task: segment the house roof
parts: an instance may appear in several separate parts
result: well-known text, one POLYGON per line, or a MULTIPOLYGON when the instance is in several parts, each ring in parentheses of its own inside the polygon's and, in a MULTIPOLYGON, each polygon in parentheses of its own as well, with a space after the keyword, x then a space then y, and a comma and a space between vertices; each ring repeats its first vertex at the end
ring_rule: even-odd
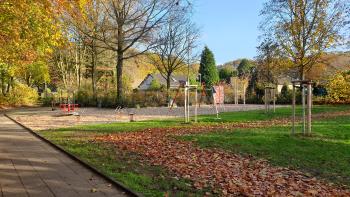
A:
MULTIPOLYGON (((139 90, 148 90, 150 87, 151 83, 153 80, 157 80, 160 84, 166 86, 166 80, 161 74, 157 73, 158 74, 148 74, 145 78, 140 84, 138 87, 139 90)), ((187 76, 181 75, 172 75, 170 85, 173 86, 178 86, 180 81, 181 82, 187 81, 187 76)))

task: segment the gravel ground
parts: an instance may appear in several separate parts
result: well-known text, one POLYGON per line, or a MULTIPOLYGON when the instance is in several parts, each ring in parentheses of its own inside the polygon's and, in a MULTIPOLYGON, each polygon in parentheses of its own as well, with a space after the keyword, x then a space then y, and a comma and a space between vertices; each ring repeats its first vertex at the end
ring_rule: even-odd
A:
MULTIPOLYGON (((11 114, 12 117, 29 127, 35 130, 42 130, 54 128, 59 128, 85 124, 107 123, 118 122, 129 122, 129 113, 133 113, 135 121, 140 121, 154 119, 163 119, 183 117, 184 112, 184 108, 181 107, 170 109, 166 107, 154 107, 135 109, 137 108, 127 108, 118 110, 114 109, 94 108, 79 108, 72 116, 72 113, 68 114, 59 110, 52 111, 51 108, 43 107, 39 108, 31 108, 14 110, 11 114)), ((222 112, 245 111, 261 109, 264 109, 264 105, 225 105, 221 106, 218 106, 218 111, 222 112)), ((198 115, 216 114, 215 107, 208 105, 198 107, 198 115)), ((194 115, 195 107, 190 107, 190 114, 194 115)), ((283 106, 275 106, 279 108, 283 106)))

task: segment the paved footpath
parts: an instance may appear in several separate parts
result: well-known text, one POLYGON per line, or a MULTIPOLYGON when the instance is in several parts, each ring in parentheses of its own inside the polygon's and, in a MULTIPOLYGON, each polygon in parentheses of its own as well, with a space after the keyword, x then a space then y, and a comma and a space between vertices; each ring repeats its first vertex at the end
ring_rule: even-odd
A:
POLYGON ((87 197, 92 196, 96 197, 103 196, 127 196, 126 194, 106 181, 104 179, 62 153, 53 148, 44 142, 35 137, 30 133, 6 117, 0 114, 0 197, 25 196, 34 196, 51 197, 49 196, 65 197, 82 196, 87 197))

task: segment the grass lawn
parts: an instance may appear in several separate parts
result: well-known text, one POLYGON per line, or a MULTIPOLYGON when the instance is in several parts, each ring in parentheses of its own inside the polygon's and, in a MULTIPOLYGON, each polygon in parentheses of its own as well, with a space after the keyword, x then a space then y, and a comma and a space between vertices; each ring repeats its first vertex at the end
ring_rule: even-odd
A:
MULTIPOLYGON (((292 111, 291 107, 287 107, 277 108, 275 113, 272 113, 266 114, 264 110, 258 110, 238 112, 232 112, 220 113, 220 119, 219 120, 215 119, 213 115, 209 115, 199 116, 198 120, 201 122, 239 122, 256 121, 260 121, 269 120, 277 118, 287 118, 292 116, 292 111)), ((313 115, 314 114, 319 114, 321 113, 332 112, 350 110, 350 105, 321 105, 319 106, 315 105, 312 110, 313 115)), ((297 116, 301 116, 302 112, 301 107, 297 106, 296 110, 296 114, 297 116)))
MULTIPOLYGON (((219 147, 231 151, 246 154, 250 154, 270 160, 274 165, 291 166, 298 169, 302 169, 315 175, 323 177, 333 181, 350 185, 350 117, 337 118, 314 123, 314 130, 317 135, 313 138, 290 137, 289 133, 290 129, 286 127, 274 127, 262 129, 238 130, 231 132, 226 132, 197 135, 184 137, 185 140, 192 140, 204 147, 219 147)), ((203 196, 206 190, 199 191, 192 188, 190 181, 176 178, 171 174, 160 167, 151 166, 145 163, 141 163, 138 155, 129 154, 117 149, 111 144, 92 141, 91 139, 95 136, 118 132, 129 132, 152 128, 175 127, 191 127, 193 124, 182 124, 182 119, 173 119, 171 120, 161 120, 127 123, 119 123, 79 126, 39 132, 41 135, 82 159, 113 178, 123 183, 128 187, 147 196, 164 196, 165 192, 178 196, 203 196)), ((216 120, 214 115, 199 117, 200 124, 208 124, 222 122, 242 122, 262 120, 270 120, 276 118, 287 117, 291 116, 291 108, 278 108, 276 113, 267 115, 261 110, 242 112, 221 113, 221 120, 216 120)), ((323 113, 337 111, 349 110, 350 106, 315 106, 313 113, 323 113)))
MULTIPOLYGON (((177 127, 192 126, 190 125, 183 124, 183 118, 179 119, 156 120, 148 121, 142 121, 130 123, 115 123, 107 124, 87 125, 83 125, 67 128, 55 129, 54 131, 68 132, 77 131, 88 131, 92 132, 96 134, 104 134, 118 132, 127 132, 134 131, 151 128, 177 127)), ((266 114, 263 110, 258 110, 238 112, 232 112, 220 113, 220 119, 216 119, 216 115, 202 115, 198 117, 199 124, 209 124, 214 123, 214 124, 223 122, 227 123, 232 122, 239 122, 258 121, 269 120, 277 118, 282 118, 291 117, 291 107, 284 107, 282 108, 277 108, 275 113, 266 114)), ((313 111, 314 114, 318 114, 328 112, 332 112, 350 110, 350 105, 327 105, 325 106, 314 106, 313 111)), ((296 115, 301 115, 301 108, 297 106, 296 115)))
POLYGON ((259 158, 263 158, 269 160, 274 165, 294 168, 311 174, 315 176, 329 180, 335 183, 341 183, 350 186, 350 116, 344 116, 325 120, 313 122, 313 137, 290 136, 290 127, 274 127, 254 129, 238 129, 231 132, 220 132, 196 135, 181 137, 185 140, 191 140, 202 147, 209 148, 220 148, 237 153, 244 154, 250 154, 259 158))
POLYGON ((111 144, 92 141, 89 135, 82 131, 70 132, 41 132, 40 134, 56 144, 62 147, 67 151, 77 156, 83 160, 101 171, 107 175, 122 183, 131 189, 146 196, 156 196, 163 197, 166 192, 171 196, 203 196, 207 190, 195 190, 192 186, 190 181, 176 177, 172 174, 160 167, 155 166, 151 166, 146 163, 141 163, 139 155, 127 153, 116 148, 111 144))

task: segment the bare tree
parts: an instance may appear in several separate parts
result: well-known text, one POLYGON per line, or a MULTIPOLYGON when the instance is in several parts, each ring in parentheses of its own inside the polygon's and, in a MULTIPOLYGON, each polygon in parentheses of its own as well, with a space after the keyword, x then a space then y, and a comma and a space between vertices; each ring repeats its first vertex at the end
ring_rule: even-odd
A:
POLYGON ((257 47, 258 51, 258 55, 256 58, 257 62, 258 76, 263 82, 270 84, 276 83, 278 75, 280 74, 281 70, 286 70, 286 65, 284 64, 282 59, 280 55, 280 49, 278 45, 271 39, 267 38, 262 41, 262 43, 257 47))
POLYGON ((196 47, 196 42, 199 37, 199 29, 194 25, 190 19, 191 13, 191 4, 189 4, 172 11, 167 17, 167 21, 162 27, 157 29, 156 41, 157 45, 152 50, 153 53, 148 56, 152 63, 157 69, 166 81, 167 94, 169 94, 169 91, 171 83, 171 79, 174 72, 184 67, 192 61, 193 57, 191 54, 192 49, 196 47))
POLYGON ((276 43, 281 47, 281 51, 285 57, 289 58, 294 64, 293 68, 297 69, 299 74, 299 79, 305 79, 305 72, 309 70, 320 58, 322 53, 335 46, 342 40, 341 30, 344 25, 344 21, 346 5, 346 0, 270 0, 265 4, 261 13, 265 18, 261 25, 261 27, 266 36, 273 38, 276 43))
MULTIPOLYGON (((79 5, 73 2, 74 7, 68 14, 71 18, 79 16, 81 20, 75 24, 78 28, 88 36, 99 41, 102 45, 98 46, 116 52, 117 99, 120 105, 122 104, 123 98, 123 83, 122 79, 123 75, 124 61, 144 53, 151 49, 155 44, 152 39, 155 29, 164 23, 164 20, 171 10, 177 7, 181 2, 181 0, 174 1, 170 0, 91 0, 84 5, 79 5), (101 9, 95 21, 91 21, 91 18, 83 16, 86 14, 90 14, 83 11, 81 11, 81 7, 86 8, 85 5, 95 9, 101 9), (94 33, 88 28, 83 28, 82 25, 90 24, 96 22, 99 28, 93 31, 94 33)), ((71 5, 72 2, 68 1, 71 5)))
POLYGON ((348 6, 346 8, 346 20, 345 24, 347 27, 345 31, 347 32, 345 36, 347 36, 347 41, 346 41, 348 45, 349 49, 350 47, 350 4, 348 4, 348 6))
MULTIPOLYGON (((346 8, 348 0, 270 0, 264 4, 264 7, 261 13, 265 18, 261 26, 267 37, 273 38, 276 43, 281 47, 281 51, 283 56, 293 62, 292 70, 298 73, 298 78, 301 80, 305 80, 305 73, 311 69, 321 58, 321 54, 333 47, 336 47, 344 37, 341 33, 343 28, 346 15, 346 8)), ((305 109, 305 94, 304 87, 301 86, 302 99, 303 109, 305 109)), ((306 112, 303 110, 304 118, 306 112)))

